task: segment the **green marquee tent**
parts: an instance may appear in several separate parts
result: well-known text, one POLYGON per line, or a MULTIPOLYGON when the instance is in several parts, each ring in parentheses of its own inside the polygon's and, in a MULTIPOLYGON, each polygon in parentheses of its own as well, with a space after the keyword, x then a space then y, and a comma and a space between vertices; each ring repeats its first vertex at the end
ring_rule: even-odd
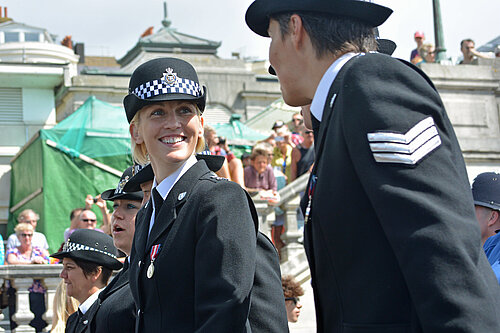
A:
MULTIPOLYGON (((79 109, 51 129, 42 129, 27 143, 11 162, 11 182, 10 211, 8 225, 8 234, 12 233, 19 213, 24 209, 31 208, 41 216, 36 230, 45 234, 52 252, 56 251, 63 241, 63 232, 69 226, 71 209, 84 206, 86 194, 97 195, 107 189, 115 187, 123 170, 132 163, 128 125, 123 108, 113 106, 91 96, 79 109)), ((102 217, 98 209, 93 207, 98 219, 102 221, 102 217)))
POLYGON ((247 126, 240 121, 241 116, 237 114, 232 114, 229 123, 224 123, 214 124, 213 126, 219 137, 225 137, 232 150, 238 158, 245 152, 250 152, 253 145, 258 141, 267 138, 267 135, 261 133, 247 126))

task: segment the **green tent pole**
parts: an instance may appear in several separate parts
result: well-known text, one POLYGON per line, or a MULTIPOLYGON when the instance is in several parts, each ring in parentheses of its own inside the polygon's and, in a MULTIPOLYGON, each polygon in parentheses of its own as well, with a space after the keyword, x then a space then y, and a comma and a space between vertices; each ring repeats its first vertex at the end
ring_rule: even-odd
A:
POLYGON ((83 154, 81 154, 73 150, 63 146, 59 145, 55 142, 47 139, 46 144, 50 146, 60 150, 65 153, 76 157, 84 161, 85 162, 95 166, 101 169, 117 176, 120 177, 122 176, 122 172, 113 168, 109 167, 109 166, 95 160, 83 154))

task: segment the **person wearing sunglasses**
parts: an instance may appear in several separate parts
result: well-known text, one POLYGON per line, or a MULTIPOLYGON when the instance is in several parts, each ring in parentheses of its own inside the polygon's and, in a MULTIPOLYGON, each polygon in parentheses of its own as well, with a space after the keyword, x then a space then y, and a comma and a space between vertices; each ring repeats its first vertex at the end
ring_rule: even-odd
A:
MULTIPOLYGON (((6 264, 10 265, 43 264, 49 264, 49 255, 48 251, 33 244, 34 229, 31 223, 19 223, 14 229, 16 235, 20 242, 19 246, 12 248, 7 251, 7 255, 6 264)), ((35 328, 37 332, 40 332, 47 324, 42 318, 43 313, 45 313, 46 309, 44 298, 45 289, 42 285, 40 280, 34 280, 32 285, 29 289, 29 295, 30 311, 34 313, 35 317, 30 323, 31 326, 35 328)), ((9 304, 9 313, 15 313, 15 304, 9 304)), ((15 329, 17 325, 14 321, 11 320, 11 329, 15 329)))
MULTIPOLYGON (((25 209, 18 215, 17 220, 19 224, 23 223, 27 223, 32 225, 34 232, 32 243, 33 245, 38 247, 42 249, 48 250, 49 247, 46 238, 44 234, 36 231, 37 224, 39 220, 39 216, 36 212, 31 209, 25 209)), ((7 250, 17 247, 21 245, 20 239, 17 238, 16 232, 8 237, 7 244, 7 250)))
POLYGON ((287 313, 287 317, 288 321, 293 323, 297 322, 300 315, 300 310, 302 307, 299 297, 304 295, 304 291, 300 284, 295 280, 293 276, 289 275, 282 277, 282 286, 285 299, 285 304, 287 313))

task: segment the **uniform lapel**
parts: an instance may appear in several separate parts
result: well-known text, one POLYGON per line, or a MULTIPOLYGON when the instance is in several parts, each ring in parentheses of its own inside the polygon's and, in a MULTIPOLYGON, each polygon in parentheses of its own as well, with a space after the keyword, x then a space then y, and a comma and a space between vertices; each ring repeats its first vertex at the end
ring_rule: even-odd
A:
MULTIPOLYGON (((171 190, 164 202, 159 212, 158 219, 154 224, 148 239, 146 247, 146 250, 150 248, 170 227, 177 217, 177 213, 188 198, 191 190, 201 176, 209 172, 205 161, 199 161, 191 167, 177 182, 171 190)), ((164 252, 166 244, 162 244, 163 250, 164 252)))
POLYGON ((312 173, 312 175, 316 175, 316 170, 319 163, 318 162, 324 147, 324 144, 327 130, 328 130, 330 119, 333 113, 333 111, 338 94, 343 83, 343 75, 348 65, 356 56, 347 62, 341 69, 337 75, 332 85, 327 96, 323 110, 322 120, 319 125, 319 129, 313 124, 315 134, 318 133, 315 136, 315 161, 312 173))
POLYGON ((90 326, 91 322, 94 318, 97 311, 100 306, 100 301, 98 297, 95 302, 92 305, 80 319, 78 323, 77 324, 76 333, 79 333, 90 332, 90 326))
MULTIPOLYGON (((99 298, 102 302, 103 301, 118 290, 129 283, 128 273, 129 275, 128 269, 126 269, 124 264, 124 269, 118 273, 103 291, 99 294, 99 298)), ((128 268, 128 264, 127 267, 128 268)))
MULTIPOLYGON (((149 228, 149 222, 151 217, 152 211, 152 204, 150 199, 144 207, 140 209, 136 217, 136 225, 134 238, 133 245, 133 257, 130 262, 134 264, 134 269, 131 270, 130 277, 131 284, 135 283, 136 287, 139 284, 142 267, 141 262, 143 262, 146 255, 146 246, 149 228)), ((139 303, 137 304, 142 304, 141 299, 141 293, 134 293, 135 289, 131 288, 136 299, 139 303)))
POLYGON ((136 218, 136 227, 134 243, 135 249, 136 254, 140 256, 140 259, 142 259, 142 254, 145 252, 149 229, 149 222, 151 218, 152 210, 153 212, 151 198, 146 204, 144 208, 139 211, 136 218))

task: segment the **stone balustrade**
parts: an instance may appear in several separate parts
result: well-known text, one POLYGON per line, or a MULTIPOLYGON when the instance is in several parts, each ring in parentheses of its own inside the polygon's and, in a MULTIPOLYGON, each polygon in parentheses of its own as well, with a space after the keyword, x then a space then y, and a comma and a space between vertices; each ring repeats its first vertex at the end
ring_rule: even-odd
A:
MULTIPOLYGON (((45 331, 49 331, 52 320, 53 312, 53 302, 57 286, 61 280, 59 276, 62 266, 60 265, 8 265, 4 266, 0 266, 0 278, 10 281, 11 286, 17 290, 16 297, 16 311, 12 318, 19 326, 12 332, 35 332, 34 328, 29 326, 29 322, 34 318, 34 314, 30 311, 29 302, 29 293, 28 288, 30 288, 34 279, 40 280, 47 291, 45 295, 46 307, 46 312, 42 318, 49 324, 45 331)), ((3 314, 0 314, 0 321, 6 319, 3 314)), ((0 327, 0 332, 5 332, 7 331, 0 327)))
POLYGON ((300 193, 305 191, 308 181, 309 175, 308 173, 301 176, 291 183, 279 191, 280 199, 278 202, 271 204, 264 200, 255 199, 254 202, 259 215, 259 224, 260 231, 270 237, 271 226, 275 219, 274 207, 280 207, 285 213, 284 223, 285 231, 281 238, 284 242, 287 245, 281 249, 281 264, 282 274, 292 274, 301 281, 307 280, 310 275, 308 269, 308 265, 303 246, 299 241, 303 233, 299 231, 297 217, 297 211, 300 201, 300 193))

